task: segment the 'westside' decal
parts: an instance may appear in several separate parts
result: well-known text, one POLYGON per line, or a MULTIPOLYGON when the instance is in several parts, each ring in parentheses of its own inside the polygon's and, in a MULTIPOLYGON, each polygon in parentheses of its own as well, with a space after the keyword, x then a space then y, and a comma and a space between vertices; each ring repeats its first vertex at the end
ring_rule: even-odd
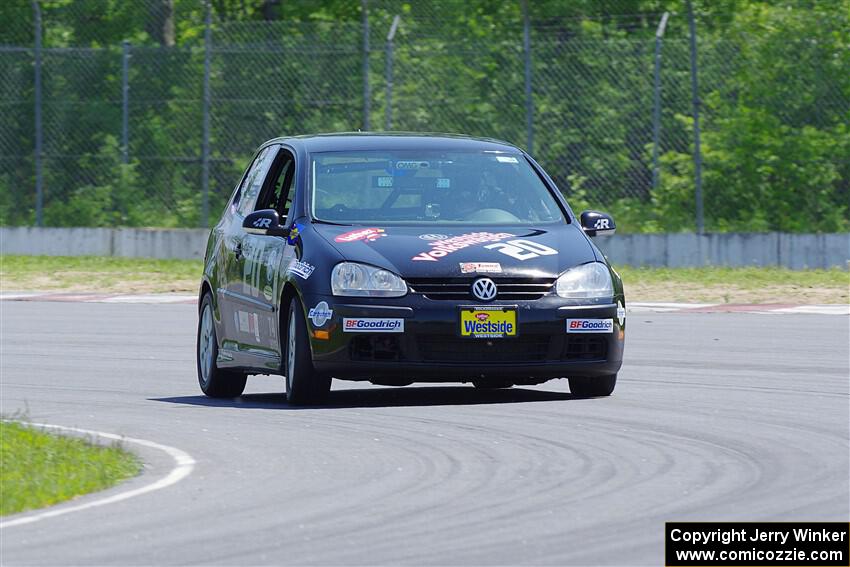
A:
POLYGON ((443 240, 428 242, 432 249, 412 257, 412 261, 435 261, 456 251, 475 245, 500 241, 515 236, 514 234, 508 233, 476 232, 456 236, 443 240))

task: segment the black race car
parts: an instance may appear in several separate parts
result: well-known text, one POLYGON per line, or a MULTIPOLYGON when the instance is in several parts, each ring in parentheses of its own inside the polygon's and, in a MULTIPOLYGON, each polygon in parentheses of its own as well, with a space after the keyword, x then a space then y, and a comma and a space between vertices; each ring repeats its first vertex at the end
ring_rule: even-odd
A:
POLYGON ((353 133, 273 139, 261 145, 209 237, 200 292, 197 362, 200 387, 210 397, 236 397, 243 392, 248 374, 283 374, 290 404, 316 403, 328 394, 332 379, 365 380, 384 385, 406 385, 415 382, 470 382, 481 388, 534 384, 561 377, 569 378, 571 392, 583 396, 611 395, 622 360, 625 320, 623 282, 588 236, 614 232, 614 221, 604 213, 586 211, 577 219, 551 179, 527 153, 505 142, 447 135, 353 133))

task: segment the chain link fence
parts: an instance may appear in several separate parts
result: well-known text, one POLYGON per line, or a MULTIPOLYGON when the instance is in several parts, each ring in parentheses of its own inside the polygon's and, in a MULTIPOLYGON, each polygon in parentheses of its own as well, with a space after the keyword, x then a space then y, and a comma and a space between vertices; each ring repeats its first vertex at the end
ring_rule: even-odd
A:
POLYGON ((671 14, 663 36, 658 28, 662 12, 590 18, 544 14, 545 3, 502 3, 494 13, 464 13, 465 3, 406 3, 390 0, 353 4, 356 19, 301 22, 211 20, 208 41, 204 40, 203 3, 177 21, 178 30, 191 26, 200 31, 178 42, 160 37, 160 44, 87 37, 99 47, 54 47, 62 35, 52 28, 50 11, 42 16, 46 48, 35 49, 34 14, 3 37, 23 44, 0 46, 0 166, 0 223, 57 226, 205 226, 213 223, 257 145, 270 137, 360 129, 462 133, 507 140, 531 151, 577 208, 608 208, 627 231, 695 230, 694 99, 698 102, 703 133, 706 230, 847 230, 850 195, 850 83, 846 15, 829 20, 799 9, 782 25, 822 30, 818 38, 798 32, 793 42, 766 35, 755 38, 734 31, 699 39, 697 53, 699 92, 691 90, 692 63, 685 10, 671 14), (36 151, 36 112, 41 112, 42 153, 36 151), (831 34, 842 39, 832 44, 823 40, 831 34))

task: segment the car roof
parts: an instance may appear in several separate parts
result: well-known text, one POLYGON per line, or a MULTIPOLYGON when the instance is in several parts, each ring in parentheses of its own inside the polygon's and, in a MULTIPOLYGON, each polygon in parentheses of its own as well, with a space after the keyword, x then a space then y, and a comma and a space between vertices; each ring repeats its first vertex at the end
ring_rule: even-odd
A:
POLYGON ((521 151, 515 146, 503 141, 486 138, 478 138, 454 134, 397 132, 387 133, 356 132, 346 132, 275 138, 265 143, 285 143, 300 147, 309 152, 360 150, 420 150, 495 151, 515 153, 521 151))

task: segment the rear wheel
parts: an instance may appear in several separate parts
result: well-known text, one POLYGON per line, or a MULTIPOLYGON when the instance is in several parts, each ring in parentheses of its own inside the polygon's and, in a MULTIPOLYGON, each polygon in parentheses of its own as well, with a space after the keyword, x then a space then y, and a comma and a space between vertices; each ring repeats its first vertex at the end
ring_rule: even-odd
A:
POLYGON ((232 398, 240 396, 244 390, 248 377, 244 374, 225 370, 217 368, 218 347, 212 310, 212 301, 208 292, 202 299, 199 317, 196 354, 198 378, 201 389, 206 396, 217 398, 232 398))
POLYGON ((297 299, 293 298, 290 302, 286 324, 287 331, 284 339, 283 358, 283 370, 286 380, 286 392, 289 403, 293 405, 302 405, 319 403, 325 400, 329 393, 331 385, 331 377, 317 374, 313 367, 306 323, 303 312, 297 299))
POLYGON ((599 377, 579 377, 569 378, 570 390, 572 394, 582 397, 592 397, 607 396, 611 395, 615 388, 617 378, 617 374, 599 377))

